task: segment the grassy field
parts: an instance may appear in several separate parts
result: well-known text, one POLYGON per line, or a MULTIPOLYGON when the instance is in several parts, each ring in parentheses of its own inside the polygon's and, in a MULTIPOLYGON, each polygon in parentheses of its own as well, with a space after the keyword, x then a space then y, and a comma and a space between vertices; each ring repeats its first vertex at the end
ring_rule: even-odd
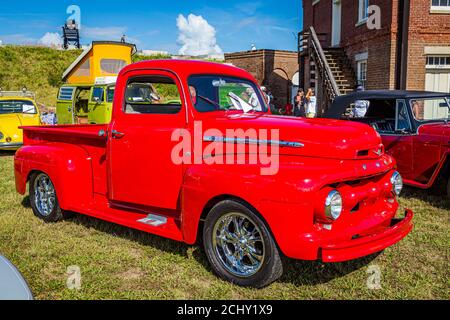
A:
POLYGON ((59 224, 46 224, 35 218, 29 206, 28 199, 15 193, 13 174, 13 158, 11 153, 0 155, 0 253, 10 259, 22 271, 37 299, 411 299, 449 299, 449 210, 443 197, 436 192, 407 190, 400 202, 416 211, 415 230, 403 241, 378 255, 347 263, 331 264, 291 261, 282 279, 263 290, 244 289, 219 280, 212 274, 203 252, 199 247, 185 245, 90 218, 78 216, 59 224), (82 277, 82 288, 78 291, 72 291, 66 288, 67 268, 73 265, 80 266, 82 277), (373 265, 381 269, 381 290, 371 290, 367 288, 368 271, 373 265))

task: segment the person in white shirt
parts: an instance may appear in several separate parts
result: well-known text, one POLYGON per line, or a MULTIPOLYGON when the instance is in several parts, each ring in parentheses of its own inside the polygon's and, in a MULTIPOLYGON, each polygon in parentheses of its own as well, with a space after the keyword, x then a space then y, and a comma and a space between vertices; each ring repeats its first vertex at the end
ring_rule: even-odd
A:
POLYGON ((307 104, 306 102, 306 109, 307 117, 310 118, 315 118, 317 115, 317 99, 315 95, 315 91, 313 88, 309 88, 306 97, 307 104))

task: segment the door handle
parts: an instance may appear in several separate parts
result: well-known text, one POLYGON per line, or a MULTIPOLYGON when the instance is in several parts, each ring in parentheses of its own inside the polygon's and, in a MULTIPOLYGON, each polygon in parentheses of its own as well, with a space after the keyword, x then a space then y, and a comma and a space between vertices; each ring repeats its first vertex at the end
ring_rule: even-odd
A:
POLYGON ((113 130, 112 133, 112 137, 115 139, 120 139, 124 137, 125 135, 125 133, 120 132, 116 130, 113 130))

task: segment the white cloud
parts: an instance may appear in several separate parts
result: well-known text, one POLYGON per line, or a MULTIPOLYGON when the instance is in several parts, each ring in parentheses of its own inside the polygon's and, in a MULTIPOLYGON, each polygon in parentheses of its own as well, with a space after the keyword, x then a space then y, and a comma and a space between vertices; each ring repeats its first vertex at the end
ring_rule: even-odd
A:
POLYGON ((63 43, 63 41, 61 35, 57 33, 52 33, 48 32, 37 42, 40 44, 49 47, 62 47, 63 43))
POLYGON ((37 40, 28 36, 24 34, 9 34, 7 35, 0 35, 0 37, 2 40, 3 44, 11 44, 20 45, 25 44, 29 45, 36 44, 37 40))
POLYGON ((180 14, 177 19, 177 25, 179 32, 178 42, 182 46, 179 51, 180 56, 181 55, 201 56, 199 55, 215 56, 223 54, 222 49, 217 45, 216 34, 216 30, 201 16, 190 14, 187 18, 183 15, 180 14))

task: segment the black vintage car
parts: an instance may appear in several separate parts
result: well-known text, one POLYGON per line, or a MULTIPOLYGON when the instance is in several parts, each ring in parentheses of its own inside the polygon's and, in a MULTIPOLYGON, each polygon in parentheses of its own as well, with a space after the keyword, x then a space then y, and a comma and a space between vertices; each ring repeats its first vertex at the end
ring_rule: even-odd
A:
POLYGON ((357 121, 372 126, 381 136, 387 153, 393 156, 397 161, 399 171, 402 175, 406 184, 423 189, 429 188, 436 182, 438 177, 442 177, 448 181, 447 192, 450 199, 450 127, 449 123, 450 107, 450 93, 421 92, 413 91, 367 91, 357 92, 336 98, 325 115, 325 118, 357 121))

